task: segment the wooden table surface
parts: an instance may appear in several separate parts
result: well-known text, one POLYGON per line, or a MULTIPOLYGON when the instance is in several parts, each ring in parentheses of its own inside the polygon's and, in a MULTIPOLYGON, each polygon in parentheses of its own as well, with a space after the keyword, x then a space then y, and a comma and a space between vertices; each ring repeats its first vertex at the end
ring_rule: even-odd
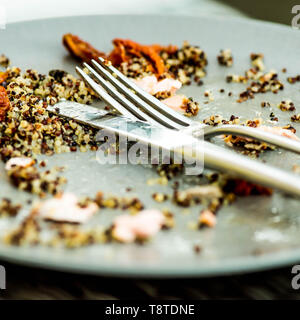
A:
POLYGON ((6 269, 6 290, 0 290, 0 299, 104 299, 193 299, 197 300, 204 299, 300 299, 300 290, 294 290, 291 286, 291 278, 292 280, 291 268, 287 268, 257 273, 231 276, 227 277, 195 279, 170 279, 166 280, 158 279, 124 279, 79 275, 31 268, 14 265, 2 262, 6 269))

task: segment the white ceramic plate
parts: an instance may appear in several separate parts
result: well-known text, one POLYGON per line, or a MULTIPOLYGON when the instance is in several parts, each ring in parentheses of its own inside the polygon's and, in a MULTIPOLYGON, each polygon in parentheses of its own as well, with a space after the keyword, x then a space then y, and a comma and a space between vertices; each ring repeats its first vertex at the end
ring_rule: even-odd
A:
MULTIPOLYGON (((58 164, 68 166, 65 175, 69 181, 67 189, 81 195, 94 194, 99 190, 119 195, 126 194, 125 187, 133 187, 131 195, 140 197, 147 207, 162 207, 169 206, 176 216, 176 226, 173 230, 161 232, 146 246, 134 245, 108 244, 73 250, 56 249, 43 247, 27 248, 17 248, 0 245, 0 258, 14 262, 34 266, 102 275, 165 277, 179 276, 183 277, 216 275, 265 269, 294 263, 300 261, 300 248, 299 201, 284 198, 277 194, 270 198, 260 197, 241 198, 233 205, 222 209, 218 215, 217 228, 192 232, 188 227, 189 222, 195 221, 201 207, 194 207, 189 214, 183 214, 183 210, 168 203, 160 205, 151 200, 151 194, 159 189, 171 194, 171 187, 145 186, 146 179, 157 176, 154 171, 140 166, 126 166, 100 165, 96 162, 94 153, 53 155, 49 160, 49 166, 58 164), (200 255, 196 255, 193 248, 198 243, 203 249, 200 255)), ((271 93, 258 95, 254 99, 241 104, 235 102, 238 94, 246 86, 239 84, 227 84, 224 79, 228 73, 241 74, 250 67, 249 56, 250 52, 264 52, 267 69, 279 70, 279 78, 285 81, 288 75, 294 76, 300 72, 300 32, 284 26, 241 19, 225 19, 217 17, 117 16, 86 16, 35 21, 8 25, 6 30, 0 30, 1 51, 10 57, 12 64, 24 69, 33 68, 45 73, 52 69, 63 69, 73 73, 76 63, 67 53, 60 42, 64 33, 71 32, 90 42, 100 50, 108 51, 112 48, 111 41, 114 37, 129 38, 143 43, 180 44, 185 40, 202 47, 209 57, 208 74, 202 87, 192 86, 182 88, 183 92, 195 98, 203 106, 198 118, 203 119, 212 114, 220 114, 227 118, 232 114, 245 118, 256 118, 261 111, 263 119, 269 119, 270 109, 260 107, 261 100, 275 104, 290 97, 300 109, 299 84, 292 85, 286 84, 284 91, 277 95, 271 93), (219 49, 231 48, 234 56, 234 65, 231 69, 218 66, 216 59, 219 49), (203 92, 208 89, 213 91, 215 100, 205 106, 203 92), (288 71, 287 75, 280 72, 284 66, 288 71), (221 88, 226 90, 225 94, 218 93, 221 88), (234 92, 231 98, 226 94, 230 91, 234 92)), ((265 154, 263 158, 274 164, 288 169, 299 160, 297 156, 279 150, 265 154)), ((0 188, 2 196, 14 197, 16 201, 24 202, 31 195, 17 191, 8 184, 2 171, 0 188)), ((118 212, 102 211, 91 223, 108 224, 118 212)), ((274 112, 280 119, 279 124, 288 124, 290 115, 274 108, 274 112)), ((5 223, 0 224, 0 233, 5 231, 5 223)))

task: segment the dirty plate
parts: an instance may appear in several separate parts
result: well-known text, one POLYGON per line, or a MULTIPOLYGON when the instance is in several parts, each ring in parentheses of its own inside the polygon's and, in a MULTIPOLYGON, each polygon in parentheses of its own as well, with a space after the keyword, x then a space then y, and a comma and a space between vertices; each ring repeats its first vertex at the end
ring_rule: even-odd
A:
MULTIPOLYGON (((49 165, 65 165, 67 169, 64 174, 68 180, 67 189, 79 195, 95 194, 98 190, 117 195, 138 196, 149 207, 169 207, 176 217, 176 227, 169 231, 161 232, 146 246, 114 244, 98 245, 74 250, 56 249, 44 247, 18 248, 0 245, 0 257, 4 260, 34 266, 99 275, 165 277, 178 276, 183 277, 217 275, 266 269, 300 262, 300 201, 284 198, 277 193, 272 197, 250 197, 238 200, 234 205, 223 208, 219 213, 217 228, 198 231, 192 231, 189 227, 195 222, 201 207, 192 208, 189 213, 168 203, 160 205, 152 201, 151 194, 160 190, 171 194, 171 187, 146 186, 146 180, 158 176, 151 168, 129 165, 99 165, 95 159, 95 153, 59 154, 49 158, 49 165), (194 254, 193 245, 201 245, 201 254, 194 254), (126 192, 126 187, 132 187, 132 192, 126 192)), ((24 69, 33 68, 45 73, 52 69, 64 69, 74 74, 75 61, 69 57, 61 43, 63 33, 72 32, 89 41, 100 50, 109 51, 112 47, 111 40, 116 37, 133 39, 142 43, 181 44, 185 40, 204 49, 208 56, 209 64, 203 86, 183 87, 182 92, 200 102, 202 108, 198 116, 199 121, 212 114, 220 114, 227 119, 233 114, 244 119, 257 117, 270 118, 271 108, 260 108, 263 100, 275 105, 289 97, 300 108, 299 84, 289 85, 286 81, 287 76, 299 74, 300 32, 285 26, 247 20, 212 17, 118 16, 87 16, 44 20, 12 24, 7 25, 6 30, 0 30, 1 51, 11 58, 12 64, 24 69), (250 67, 249 55, 253 52, 265 54, 266 69, 276 69, 286 88, 277 95, 271 93, 258 95, 254 99, 240 104, 236 103, 237 96, 246 86, 239 84, 227 84, 225 78, 228 73, 241 74, 250 67), (220 49, 231 48, 234 56, 234 67, 228 68, 218 66, 216 58, 220 49), (212 90, 215 100, 204 105, 205 98, 203 94, 204 90, 212 90), (287 68, 287 73, 281 73, 282 68, 287 68), (232 98, 227 95, 229 91, 233 92, 232 98), (223 88, 225 93, 218 92, 223 88)), ((277 166, 291 170, 292 164, 299 163, 299 156, 280 150, 264 154, 262 158, 277 166)), ((32 196, 15 190, 8 184, 2 165, 1 171, 0 195, 24 202, 32 196)), ((91 222, 107 225, 118 212, 103 211, 91 222)), ((274 107, 273 111, 282 126, 290 122, 290 115, 274 107)), ((6 230, 7 224, 4 220, 0 222, 1 235, 6 230)), ((219 144, 220 139, 214 139, 219 144)))

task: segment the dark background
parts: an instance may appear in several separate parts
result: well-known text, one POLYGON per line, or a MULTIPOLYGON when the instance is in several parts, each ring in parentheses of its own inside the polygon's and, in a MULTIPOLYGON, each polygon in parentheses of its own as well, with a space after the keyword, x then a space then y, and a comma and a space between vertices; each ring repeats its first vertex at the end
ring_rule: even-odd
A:
POLYGON ((244 0, 218 0, 221 2, 241 11, 243 13, 248 15, 249 17, 257 19, 270 21, 290 25, 292 18, 294 16, 291 12, 293 5, 300 5, 300 1, 294 0, 250 0, 252 1, 244 0))

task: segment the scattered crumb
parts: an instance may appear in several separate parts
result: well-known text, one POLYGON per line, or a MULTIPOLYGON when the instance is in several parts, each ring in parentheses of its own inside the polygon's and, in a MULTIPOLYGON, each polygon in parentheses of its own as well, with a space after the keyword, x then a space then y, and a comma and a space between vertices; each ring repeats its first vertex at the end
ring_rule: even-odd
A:
POLYGON ((202 247, 199 245, 194 245, 193 249, 196 254, 200 254, 202 251, 202 247))
POLYGON ((28 161, 21 161, 21 166, 15 164, 14 158, 12 158, 10 162, 14 162, 14 165, 12 167, 8 162, 8 166, 7 174, 11 183, 20 190, 26 191, 35 194, 39 195, 41 197, 45 197, 46 193, 49 193, 54 195, 60 190, 61 186, 67 182, 66 178, 56 175, 61 169, 55 167, 50 170, 47 170, 41 173, 34 165, 26 166, 31 163, 32 159, 28 158, 28 161), (22 165, 26 163, 23 167, 22 165))
POLYGON ((300 75, 298 75, 294 77, 288 77, 287 80, 290 84, 293 84, 297 82, 300 82, 300 75))
POLYGON ((154 193, 153 195, 152 193, 152 198, 157 202, 163 202, 167 200, 168 198, 169 197, 165 194, 161 193, 154 193))
POLYGON ((265 69, 264 63, 263 61, 264 55, 261 53, 257 54, 253 53, 250 56, 251 62, 252 64, 257 70, 262 71, 265 69))
POLYGON ((10 62, 9 58, 7 57, 3 54, 1 54, 0 57, 0 66, 5 67, 3 68, 7 68, 9 66, 10 62))
POLYGON ((214 101, 214 98, 212 92, 209 90, 208 90, 204 92, 204 96, 208 98, 209 101, 214 101))
POLYGON ((233 65, 233 58, 232 54, 231 49, 227 49, 223 50, 220 50, 220 54, 221 55, 217 56, 218 63, 223 66, 230 67, 233 65))
POLYGON ((15 217, 18 213, 22 207, 20 204, 18 204, 14 205, 10 199, 5 198, 1 200, 0 205, 0 217, 15 217))
POLYGON ((271 107, 271 104, 268 102, 264 102, 266 101, 262 102, 261 103, 261 107, 264 107, 262 108, 267 107, 271 107))
POLYGON ((296 109, 294 103, 290 100, 284 100, 280 102, 277 106, 281 111, 295 111, 296 109))
POLYGON ((291 121, 294 122, 300 122, 300 114, 296 114, 292 116, 291 117, 291 121))

